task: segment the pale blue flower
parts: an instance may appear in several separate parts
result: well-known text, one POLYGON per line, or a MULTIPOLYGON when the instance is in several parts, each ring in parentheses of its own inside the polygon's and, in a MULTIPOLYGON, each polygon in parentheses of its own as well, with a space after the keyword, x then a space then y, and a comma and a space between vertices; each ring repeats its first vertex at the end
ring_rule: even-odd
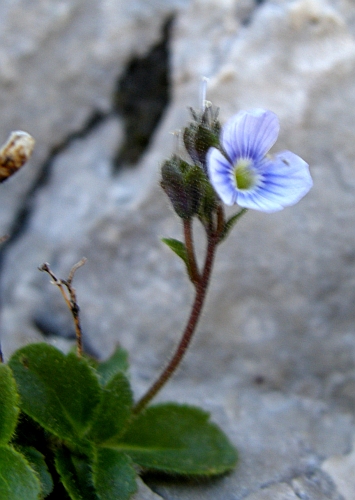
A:
POLYGON ((227 205, 237 204, 242 207, 259 210, 265 212, 275 212, 281 210, 285 207, 296 204, 309 191, 313 184, 309 171, 308 164, 298 156, 289 151, 284 151, 272 156, 267 154, 276 141, 279 133, 279 122, 277 117, 273 112, 261 109, 255 109, 248 111, 242 111, 230 119, 222 129, 221 138, 221 144, 226 156, 214 147, 209 150, 207 158, 207 165, 210 181, 222 201, 227 205))

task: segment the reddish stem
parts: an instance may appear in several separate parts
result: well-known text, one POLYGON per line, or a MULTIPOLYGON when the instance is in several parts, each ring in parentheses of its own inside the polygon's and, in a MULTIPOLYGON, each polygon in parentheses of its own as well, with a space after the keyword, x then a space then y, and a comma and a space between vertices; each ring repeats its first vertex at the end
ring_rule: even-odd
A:
POLYGON ((208 243, 204 268, 202 275, 196 284, 196 293, 189 319, 180 342, 173 356, 168 364, 156 381, 141 399, 137 403, 133 410, 135 414, 140 413, 148 404, 171 377, 181 362, 194 334, 203 306, 208 286, 213 264, 218 239, 214 236, 209 238, 208 243))
POLYGON ((188 270, 189 276, 191 280, 195 287, 197 286, 201 278, 197 264, 195 254, 192 233, 192 220, 188 219, 183 221, 185 244, 188 260, 188 270))

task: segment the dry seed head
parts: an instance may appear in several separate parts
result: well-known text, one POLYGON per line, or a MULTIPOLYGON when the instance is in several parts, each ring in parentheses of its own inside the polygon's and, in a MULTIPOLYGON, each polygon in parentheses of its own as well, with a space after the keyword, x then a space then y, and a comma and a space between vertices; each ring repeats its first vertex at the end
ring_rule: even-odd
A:
POLYGON ((27 162, 31 155, 34 147, 35 141, 31 135, 23 131, 15 131, 10 134, 10 137, 0 150, 0 182, 2 182, 15 173, 27 162))

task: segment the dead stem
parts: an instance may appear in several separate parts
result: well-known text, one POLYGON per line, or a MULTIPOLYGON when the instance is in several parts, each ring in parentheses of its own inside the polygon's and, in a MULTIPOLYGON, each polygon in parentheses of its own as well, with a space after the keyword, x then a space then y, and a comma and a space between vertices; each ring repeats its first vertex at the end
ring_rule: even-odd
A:
POLYGON ((77 354, 80 358, 83 352, 82 341, 82 331, 79 314, 80 310, 77 300, 75 290, 72 286, 72 282, 76 271, 85 264, 88 259, 83 258, 72 267, 68 276, 67 280, 58 279, 51 270, 49 264, 45 263, 38 268, 40 271, 47 272, 52 279, 52 283, 58 287, 73 317, 76 335, 77 354))

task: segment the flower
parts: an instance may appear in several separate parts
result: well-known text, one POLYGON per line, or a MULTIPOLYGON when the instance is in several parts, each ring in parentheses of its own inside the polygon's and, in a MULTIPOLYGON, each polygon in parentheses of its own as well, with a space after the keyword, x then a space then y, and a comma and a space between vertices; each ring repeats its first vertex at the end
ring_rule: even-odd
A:
POLYGON ((260 109, 254 109, 249 111, 241 111, 229 120, 222 129, 221 138, 221 150, 213 147, 209 151, 207 157, 207 167, 210 180, 215 190, 225 204, 230 205, 237 204, 242 207, 267 212, 275 212, 297 203, 309 191, 313 184, 308 165, 303 159, 289 151, 284 151, 272 156, 266 154, 276 141, 279 133, 279 121, 277 116, 271 111, 260 109))

